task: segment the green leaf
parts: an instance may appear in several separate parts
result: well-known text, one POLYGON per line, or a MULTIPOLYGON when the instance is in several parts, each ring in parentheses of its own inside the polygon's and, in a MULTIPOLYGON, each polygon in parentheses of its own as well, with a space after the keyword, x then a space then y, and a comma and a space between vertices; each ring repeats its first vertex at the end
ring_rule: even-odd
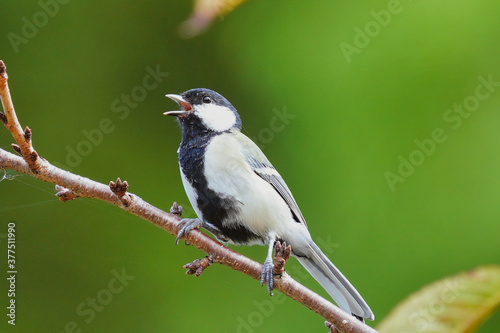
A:
POLYGON ((410 295, 398 305, 391 312, 377 327, 379 333, 411 333, 415 332, 424 333, 468 333, 475 332, 484 320, 488 318, 500 304, 500 266, 483 266, 468 272, 464 272, 435 282, 410 295))

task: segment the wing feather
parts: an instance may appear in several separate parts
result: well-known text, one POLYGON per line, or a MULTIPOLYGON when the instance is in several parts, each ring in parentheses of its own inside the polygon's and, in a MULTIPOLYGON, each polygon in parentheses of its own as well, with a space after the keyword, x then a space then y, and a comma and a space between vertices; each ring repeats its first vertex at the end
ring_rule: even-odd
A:
POLYGON ((291 192, 283 179, 264 154, 256 144, 242 133, 235 130, 233 133, 241 144, 242 144, 244 153, 246 160, 253 171, 260 177, 269 183, 279 194, 288 205, 292 214, 297 222, 307 225, 305 220, 291 192))

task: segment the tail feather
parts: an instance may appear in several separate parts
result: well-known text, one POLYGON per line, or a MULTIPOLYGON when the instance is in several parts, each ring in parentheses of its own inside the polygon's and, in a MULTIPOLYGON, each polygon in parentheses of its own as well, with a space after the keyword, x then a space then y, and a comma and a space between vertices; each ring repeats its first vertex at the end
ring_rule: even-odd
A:
POLYGON ((339 306, 343 310, 356 316, 362 318, 369 320, 374 320, 374 314, 358 292, 344 276, 327 257, 323 253, 316 244, 311 242, 307 250, 301 249, 301 252, 306 255, 297 256, 298 260, 329 294, 339 306))

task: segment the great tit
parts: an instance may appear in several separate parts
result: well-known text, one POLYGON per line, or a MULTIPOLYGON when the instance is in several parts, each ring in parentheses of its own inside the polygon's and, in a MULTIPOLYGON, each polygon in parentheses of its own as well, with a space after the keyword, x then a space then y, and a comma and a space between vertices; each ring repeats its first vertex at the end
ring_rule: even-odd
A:
POLYGON ((283 179, 256 144, 241 132, 241 120, 237 111, 229 101, 218 93, 208 89, 199 88, 189 90, 179 95, 171 94, 165 95, 178 103, 182 110, 165 112, 165 116, 176 116, 182 130, 182 138, 178 153, 178 157, 182 182, 190 202, 199 219, 185 220, 178 237, 184 235, 192 229, 202 227, 211 233, 221 241, 239 245, 268 245, 268 250, 261 276, 261 284, 267 283, 269 293, 273 287, 273 263, 272 254, 276 240, 291 245, 292 254, 323 287, 340 307, 360 320, 374 320, 374 315, 367 304, 356 290, 313 241, 307 228, 306 222, 295 200, 283 179))

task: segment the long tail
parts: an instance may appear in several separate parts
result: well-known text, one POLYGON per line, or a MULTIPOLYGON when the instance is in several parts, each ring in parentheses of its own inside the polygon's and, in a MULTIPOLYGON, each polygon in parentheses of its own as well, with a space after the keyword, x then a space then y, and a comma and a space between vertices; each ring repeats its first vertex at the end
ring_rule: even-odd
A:
POLYGON ((315 243, 311 242, 307 250, 301 249, 301 252, 305 252, 307 256, 297 256, 297 259, 328 293, 339 306, 343 310, 361 319, 374 320, 374 314, 358 292, 344 276, 323 253, 315 243))

